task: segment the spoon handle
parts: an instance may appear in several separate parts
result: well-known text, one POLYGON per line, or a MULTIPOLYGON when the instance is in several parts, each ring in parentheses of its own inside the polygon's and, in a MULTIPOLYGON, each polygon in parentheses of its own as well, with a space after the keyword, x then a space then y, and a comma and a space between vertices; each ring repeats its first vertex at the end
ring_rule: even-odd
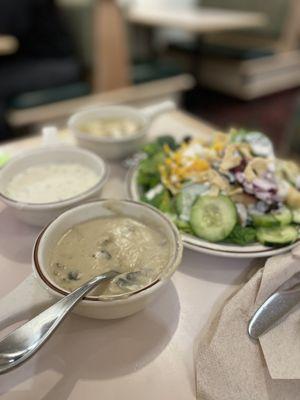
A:
POLYGON ((92 279, 85 284, 68 295, 58 302, 51 306, 47 309, 12 332, 0 341, 0 374, 4 373, 14 368, 24 362, 36 352, 46 341, 56 329, 70 310, 90 291, 94 288, 102 281, 114 278, 118 274, 113 271, 109 271, 92 279))

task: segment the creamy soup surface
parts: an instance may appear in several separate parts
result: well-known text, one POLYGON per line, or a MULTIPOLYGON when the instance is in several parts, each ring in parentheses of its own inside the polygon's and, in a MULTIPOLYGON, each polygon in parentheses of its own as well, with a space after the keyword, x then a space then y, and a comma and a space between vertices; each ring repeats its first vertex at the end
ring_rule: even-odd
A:
POLYGON ((137 134, 142 125, 137 121, 133 119, 124 117, 117 117, 115 118, 104 118, 92 119, 88 121, 81 123, 79 127, 82 132, 87 133, 94 136, 115 138, 119 138, 131 136, 137 134))
MULTIPOLYGON (((53 249, 51 256, 49 274, 58 286, 68 291, 72 291, 93 277, 110 270, 114 270, 121 273, 133 272, 142 270, 146 277, 141 283, 141 287, 153 281, 167 264, 170 256, 170 243, 159 230, 134 219, 121 216, 115 216, 95 219, 76 225, 70 229, 62 236, 53 249)), ((92 294, 109 296, 131 291, 137 288, 120 287, 116 278, 108 284, 99 286, 92 294)))
POLYGON ((8 184, 4 192, 5 195, 14 200, 31 203, 46 203, 60 201, 68 199, 80 194, 92 188, 99 181, 99 177, 92 169, 77 163, 46 163, 40 165, 29 167, 14 176, 8 184))

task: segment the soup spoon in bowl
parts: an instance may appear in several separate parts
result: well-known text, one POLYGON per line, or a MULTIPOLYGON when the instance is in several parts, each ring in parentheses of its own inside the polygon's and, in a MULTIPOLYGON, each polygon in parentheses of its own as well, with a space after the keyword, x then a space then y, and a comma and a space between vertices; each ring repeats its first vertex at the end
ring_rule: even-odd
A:
POLYGON ((111 270, 93 278, 71 293, 12 332, 0 341, 0 375, 16 367, 31 357, 49 338, 54 332, 66 316, 83 297, 102 282, 111 280, 123 290, 127 291, 124 295, 128 296, 149 286, 155 283, 155 281, 145 282, 143 271, 138 271, 123 273, 111 270))

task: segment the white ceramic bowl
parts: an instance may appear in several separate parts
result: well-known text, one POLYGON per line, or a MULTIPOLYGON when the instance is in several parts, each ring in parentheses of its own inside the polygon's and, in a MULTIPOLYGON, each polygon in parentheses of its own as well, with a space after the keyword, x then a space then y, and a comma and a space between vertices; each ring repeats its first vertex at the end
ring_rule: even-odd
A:
POLYGON ((98 197, 109 173, 103 160, 92 153, 85 150, 76 148, 75 146, 63 145, 54 146, 49 146, 27 151, 13 158, 0 172, 0 198, 6 205, 12 209, 17 217, 28 224, 39 226, 44 226, 59 215, 68 209, 80 204, 85 201, 98 197), (62 163, 65 162, 74 162, 90 168, 100 177, 97 184, 90 189, 78 195, 66 200, 46 203, 27 203, 14 200, 8 197, 3 193, 9 181, 17 174, 26 168, 36 165, 51 163, 54 162, 62 163))
POLYGON ((35 244, 33 254, 33 267, 35 275, 38 281, 54 298, 58 300, 69 293, 59 287, 51 278, 49 274, 49 268, 51 252, 56 243, 68 229, 77 224, 92 219, 101 217, 121 214, 126 216, 135 218, 144 222, 149 221, 161 231, 168 240, 171 247, 171 253, 169 261, 159 277, 158 281, 151 286, 126 298, 107 298, 103 299, 93 296, 89 296, 76 307, 75 312, 88 317, 102 319, 111 319, 123 317, 133 314, 142 309, 160 293, 179 265, 181 261, 182 253, 182 242, 177 228, 161 213, 155 209, 147 205, 125 200, 102 200, 94 202, 90 202, 72 209, 61 215, 48 226, 40 235, 35 244))
POLYGON ((166 101, 143 109, 138 109, 126 106, 107 106, 84 110, 73 115, 68 122, 68 126, 75 138, 79 146, 91 150, 107 160, 115 160, 124 158, 139 150, 141 146, 144 142, 151 122, 157 115, 175 108, 175 104, 170 101, 166 101), (139 123, 141 127, 139 131, 134 135, 122 138, 116 138, 101 136, 97 137, 81 131, 79 126, 85 122, 91 120, 105 118, 123 117, 130 118, 139 123))

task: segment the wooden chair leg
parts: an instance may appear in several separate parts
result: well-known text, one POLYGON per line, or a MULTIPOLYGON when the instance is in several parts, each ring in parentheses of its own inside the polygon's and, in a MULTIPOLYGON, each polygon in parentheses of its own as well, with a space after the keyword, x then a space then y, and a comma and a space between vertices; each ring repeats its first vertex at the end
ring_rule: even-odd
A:
POLYGON ((122 15, 122 11, 115 0, 96 0, 94 11, 94 38, 93 49, 94 53, 93 92, 107 91, 131 85, 130 72, 130 59, 128 47, 128 38, 125 20, 122 15))

